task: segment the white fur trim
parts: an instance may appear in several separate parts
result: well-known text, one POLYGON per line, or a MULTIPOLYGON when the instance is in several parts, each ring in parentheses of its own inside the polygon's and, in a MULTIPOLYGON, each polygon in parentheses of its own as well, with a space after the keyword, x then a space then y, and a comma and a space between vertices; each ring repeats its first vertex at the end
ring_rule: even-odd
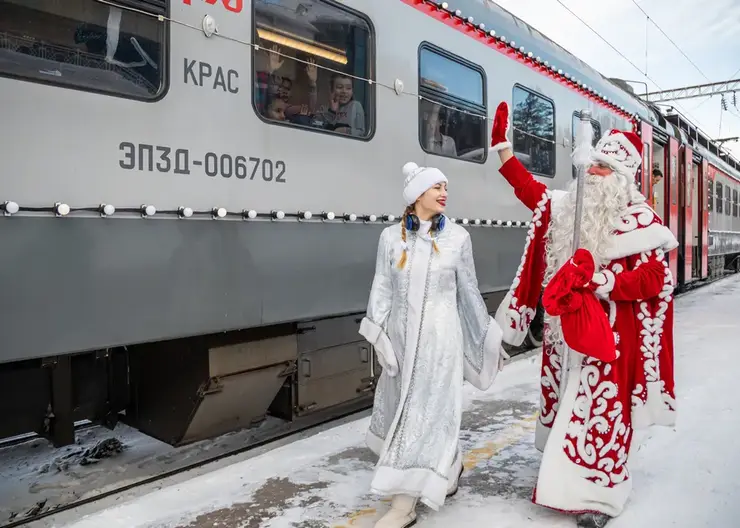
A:
POLYGON ((489 152, 498 152, 507 148, 512 149, 512 143, 508 141, 504 141, 493 146, 489 147, 489 152))
POLYGON ((448 485, 448 478, 443 477, 428 469, 412 468, 401 470, 387 466, 378 466, 371 484, 371 492, 383 496, 402 494, 418 497, 420 501, 435 511, 440 509, 444 503, 448 485), (419 492, 411 492, 411 490, 422 490, 419 492))
POLYGON ((624 232, 624 231, 615 236, 610 248, 605 253, 604 258, 610 260, 615 260, 629 256, 639 254, 644 252, 658 249, 667 252, 678 247, 678 242, 672 232, 666 226, 657 223, 644 227, 624 232))
POLYGON ((488 318, 490 319, 486 336, 483 345, 483 361, 480 373, 478 373, 471 367, 467 361, 464 362, 464 379, 481 391, 485 391, 489 389, 495 379, 500 367, 501 351, 501 343, 503 335, 502 329, 499 325, 493 318, 488 318))
POLYGON ((522 344, 527 334, 528 328, 520 330, 520 326, 521 314, 515 310, 510 308, 512 298, 512 294, 508 292, 497 309, 495 316, 495 320, 502 331, 502 340, 507 343, 514 346, 518 346, 522 344))
POLYGON ((403 170, 405 176, 403 196, 406 205, 413 205, 419 197, 435 185, 439 183, 445 183, 448 181, 445 175, 439 169, 432 167, 418 167, 412 161, 404 165, 403 170))
POLYGON ((614 287, 615 283, 615 276, 613 272, 607 269, 595 273, 591 281, 599 286, 595 289, 595 294, 602 299, 607 299, 614 287))
POLYGON ((394 377, 398 374, 399 368, 396 356, 390 339, 380 326, 379 326, 366 317, 361 322, 359 333, 369 342, 370 342, 378 353, 378 358, 384 371, 386 371, 390 377, 394 377))
POLYGON ((535 447, 539 452, 543 452, 550 434, 551 428, 543 424, 538 416, 536 423, 535 434, 535 447))
POLYGON ((566 433, 569 427, 572 413, 578 392, 581 367, 571 369, 568 377, 565 392, 562 396, 561 403, 544 451, 537 484, 536 504, 567 512, 596 511, 615 517, 621 513, 632 489, 632 476, 610 488, 587 480, 591 475, 588 470, 572 462, 565 453, 563 445, 566 433))
POLYGON ((383 439, 375 435, 368 429, 366 436, 366 443, 368 447, 376 456, 380 456, 383 449, 384 443, 383 439))
POLYGON ((647 401, 643 406, 640 400, 637 406, 633 398, 632 415, 632 423, 633 429, 644 429, 653 425, 672 427, 676 425, 676 411, 671 409, 668 404, 671 403, 675 406, 675 402, 665 401, 670 397, 662 391, 662 382, 647 382, 647 401))
POLYGON ((593 150, 592 159, 602 162, 608 165, 618 172, 629 175, 633 178, 642 161, 642 157, 637 149, 622 132, 616 131, 610 131, 599 140, 593 150))

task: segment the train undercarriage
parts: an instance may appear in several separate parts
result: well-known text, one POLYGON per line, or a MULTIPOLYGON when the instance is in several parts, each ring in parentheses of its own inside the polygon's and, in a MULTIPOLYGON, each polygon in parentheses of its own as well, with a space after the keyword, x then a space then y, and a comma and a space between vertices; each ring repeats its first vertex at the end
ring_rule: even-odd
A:
MULTIPOLYGON (((0 439, 33 433, 49 439, 57 447, 75 443, 75 423, 87 421, 113 429, 121 421, 152 437, 174 446, 181 446, 241 429, 259 426, 268 417, 282 421, 282 427, 268 429, 266 434, 274 436, 295 431, 370 407, 380 367, 372 348, 357 332, 363 313, 319 320, 120 347, 0 365, 0 439)), ((508 351, 514 355, 541 345, 543 313, 541 307, 524 344, 508 351)), ((503 296, 503 291, 484 295, 489 312, 494 313, 503 296)), ((256 436, 254 442, 269 440, 256 436)))

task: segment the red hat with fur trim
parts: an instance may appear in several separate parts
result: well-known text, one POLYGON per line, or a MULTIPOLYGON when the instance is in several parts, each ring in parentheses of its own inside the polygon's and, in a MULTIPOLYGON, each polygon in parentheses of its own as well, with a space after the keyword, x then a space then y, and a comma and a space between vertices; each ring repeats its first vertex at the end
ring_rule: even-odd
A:
POLYGON ((629 176, 633 180, 642 161, 642 143, 639 137, 633 132, 621 131, 613 129, 603 136, 594 148, 592 156, 594 161, 603 163, 609 166, 614 170, 629 176))

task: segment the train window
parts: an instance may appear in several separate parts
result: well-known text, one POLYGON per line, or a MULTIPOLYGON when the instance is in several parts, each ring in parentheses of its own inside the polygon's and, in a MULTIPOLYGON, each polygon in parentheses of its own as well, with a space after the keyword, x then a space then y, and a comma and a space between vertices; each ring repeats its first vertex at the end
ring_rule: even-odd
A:
POLYGON ((732 195, 732 216, 734 217, 738 217, 738 192, 737 190, 733 190, 732 195))
POLYGON ((725 186, 725 213, 727 216, 731 216, 731 190, 729 186, 725 186))
POLYGON ((481 67, 424 42, 419 51, 419 92, 421 96, 419 103, 419 138, 422 149, 427 153, 481 163, 487 159, 487 116, 485 77, 481 67))
POLYGON ((709 179, 708 180, 707 203, 707 207, 708 211, 712 211, 713 209, 714 197, 713 192, 713 180, 709 179))
POLYGON ((724 197, 722 184, 720 182, 716 182, 715 186, 716 196, 715 207, 716 205, 716 214, 723 214, 723 197, 724 197))
POLYGON ((153 15, 165 15, 168 0, 116 0, 115 5, 91 0, 0 0, 0 74, 10 77, 145 100, 155 99, 162 95, 164 89, 166 25, 153 15))
MULTIPOLYGON (((576 134, 580 121, 580 112, 577 111, 573 113, 572 124, 572 153, 575 149, 576 145, 576 134)), ((590 119, 592 127, 593 135, 592 146, 596 145, 601 137, 601 126, 599 122, 593 119, 590 119)), ((573 165, 572 170, 573 177, 577 178, 577 169, 573 165)))
POLYGON ((513 110, 512 114, 513 146, 514 153, 530 172, 543 176, 554 177, 555 173, 555 107, 552 101, 530 90, 516 85, 513 90, 513 110))
POLYGON ((298 3, 293 0, 254 0, 254 39, 261 47, 254 52, 254 79, 253 104, 258 115, 269 122, 369 140, 373 131, 374 109, 374 86, 365 80, 372 78, 373 62, 373 31, 369 20, 357 12, 331 2, 320 0, 308 3, 298 3))

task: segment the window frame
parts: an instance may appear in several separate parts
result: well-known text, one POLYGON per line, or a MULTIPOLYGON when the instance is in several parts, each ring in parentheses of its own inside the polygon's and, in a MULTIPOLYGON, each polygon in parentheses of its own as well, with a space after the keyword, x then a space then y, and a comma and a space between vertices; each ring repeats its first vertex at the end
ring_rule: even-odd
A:
POLYGON ((422 41, 417 50, 417 83, 419 95, 429 99, 434 103, 449 106, 457 106, 459 111, 469 111, 474 112, 479 111, 485 116, 485 124, 482 135, 482 144, 483 156, 479 159, 467 159, 461 156, 454 156, 428 151, 422 143, 422 121, 420 111, 422 99, 418 99, 417 110, 417 139, 422 150, 426 154, 469 163, 486 164, 488 157, 488 107, 487 76, 484 68, 479 65, 452 53, 428 41, 422 41), (482 79, 482 91, 483 107, 455 96, 446 96, 428 87, 423 87, 421 83, 421 57, 424 49, 479 73, 482 79), (439 96, 438 100, 433 98, 439 96))
MULTIPOLYGON (((574 151, 576 146, 576 140, 575 135, 576 129, 573 125, 575 119, 580 121, 580 116, 581 112, 579 110, 575 110, 572 115, 571 124, 571 156, 574 151)), ((592 147, 600 140, 602 136, 601 123, 592 117, 591 116, 590 121, 592 125, 592 130, 597 128, 599 137, 592 147)), ((575 179, 577 175, 575 164, 572 163, 572 177, 575 179)), ((643 157, 645 153, 643 149, 643 157)), ((512 152, 513 150, 513 143, 512 145, 512 152)), ((648 145, 645 142, 644 145, 648 145)))
POLYGON ((723 209, 724 195, 724 187, 721 182, 717 181, 715 184, 715 212, 719 215, 724 213, 723 209), (717 194, 717 186, 721 190, 717 194))
MULTIPOLYGON (((514 120, 513 116, 514 108, 514 90, 519 88, 551 103, 553 111, 553 133, 554 137, 553 142, 554 147, 553 154, 553 174, 551 175, 543 174, 538 172, 530 171, 533 175, 551 179, 555 179, 557 175, 557 112, 555 100, 533 89, 527 87, 519 83, 515 83, 512 88, 512 98, 510 107, 511 109, 511 113, 512 147, 512 151, 516 157, 516 151, 514 148, 514 120)), ((538 138, 544 141, 549 141, 543 138, 538 138)))
POLYGON ((728 183, 725 187, 725 203, 726 209, 725 214, 729 217, 731 217, 731 202, 732 192, 731 187, 728 183))
POLYGON ((738 218, 738 189, 732 189, 732 217, 738 218))
MULTIPOLYGON (((170 72, 171 59, 170 55, 171 49, 171 28, 170 19, 173 0, 163 0, 165 4, 163 13, 156 12, 147 0, 116 0, 120 6, 145 11, 148 15, 160 15, 164 17, 163 25, 161 63, 161 81, 160 90, 152 97, 140 97, 115 91, 96 88, 90 88, 77 85, 55 82, 53 78, 36 78, 0 71, 0 78, 43 85, 58 88, 72 90, 84 93, 89 93, 147 103, 155 103, 161 101, 169 93, 171 77, 170 72)), ((86 0, 92 4, 105 5, 95 0, 86 0)))
MULTIPOLYGON (((250 73, 251 83, 249 96, 252 108, 258 119, 264 123, 269 125, 316 133, 334 137, 358 141, 369 142, 374 138, 377 130, 377 94, 375 77, 377 72, 376 64, 377 54, 377 46, 376 29, 370 17, 362 12, 333 0, 314 0, 320 4, 324 4, 342 11, 365 21, 370 31, 367 46, 368 53, 366 61, 369 67, 368 78, 373 81, 368 84, 368 102, 372 109, 372 114, 368 115, 367 108, 364 108, 365 112, 366 126, 370 124, 369 133, 365 136, 352 136, 310 126, 272 120, 262 115, 256 106, 255 95, 256 72, 255 65, 255 58, 258 50, 251 45, 251 56, 250 73)), ((259 38, 257 34, 257 16, 256 12, 257 0, 251 0, 251 41, 256 44, 259 38)))

